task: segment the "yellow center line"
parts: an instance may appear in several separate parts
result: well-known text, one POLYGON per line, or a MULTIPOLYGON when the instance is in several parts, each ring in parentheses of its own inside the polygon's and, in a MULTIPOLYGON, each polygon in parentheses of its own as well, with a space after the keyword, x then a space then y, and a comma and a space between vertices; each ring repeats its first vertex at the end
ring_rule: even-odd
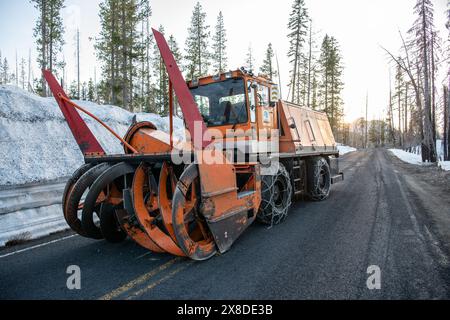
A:
POLYGON ((111 300, 117 297, 131 289, 147 281, 153 277, 171 266, 176 262, 180 261, 182 258, 175 258, 153 270, 129 282, 122 286, 99 298, 99 300, 111 300))
POLYGON ((155 287, 171 278, 181 271, 185 269, 191 265, 195 263, 195 261, 191 261, 176 269, 167 275, 160 279, 149 284, 148 286, 133 293, 128 297, 127 296, 126 300, 131 300, 151 290, 155 287))

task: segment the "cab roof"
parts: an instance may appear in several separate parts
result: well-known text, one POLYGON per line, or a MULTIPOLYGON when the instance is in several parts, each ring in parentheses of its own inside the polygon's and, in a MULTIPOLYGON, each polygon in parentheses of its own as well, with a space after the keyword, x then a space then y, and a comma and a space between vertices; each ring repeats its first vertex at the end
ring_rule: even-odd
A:
POLYGON ((187 81, 187 85, 191 88, 198 87, 196 86, 217 82, 224 81, 228 79, 245 78, 248 80, 252 79, 257 82, 271 86, 277 85, 271 81, 267 76, 263 75, 254 75, 253 73, 249 72, 243 68, 232 71, 230 71, 215 75, 211 75, 192 80, 187 81))

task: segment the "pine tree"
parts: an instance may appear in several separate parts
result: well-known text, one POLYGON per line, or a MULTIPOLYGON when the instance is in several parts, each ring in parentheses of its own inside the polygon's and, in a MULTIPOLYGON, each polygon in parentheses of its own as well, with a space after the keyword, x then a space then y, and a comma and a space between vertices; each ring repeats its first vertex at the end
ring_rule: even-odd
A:
POLYGON ((0 85, 4 84, 3 75, 2 77, 3 73, 3 60, 1 50, 0 52, 0 85))
POLYGON ((76 81, 73 81, 70 86, 69 89, 69 95, 71 99, 76 100, 80 100, 80 96, 78 96, 78 86, 76 81))
POLYGON ((9 76, 9 80, 11 84, 16 83, 16 75, 15 73, 11 73, 9 76))
MULTIPOLYGON (((58 74, 58 69, 60 69, 60 61, 57 54, 60 53, 64 44, 64 38, 63 40, 64 30, 63 23, 61 15, 61 11, 64 7, 64 0, 31 0, 35 7, 39 12, 39 16, 34 29, 34 34, 36 41, 38 52, 38 62, 40 69, 47 69, 56 74, 58 74)), ((47 95, 46 84, 44 77, 42 75, 41 82, 41 93, 44 97, 47 95)))
MULTIPOLYGON (((157 44, 155 44, 153 57, 154 57, 153 65, 154 77, 155 81, 154 94, 156 110, 153 111, 164 116, 168 115, 169 109, 169 101, 168 97, 169 87, 169 80, 166 69, 158 48, 157 44)), ((164 35, 165 31, 163 26, 160 26, 158 31, 164 35)))
POLYGON ((81 100, 85 100, 84 101, 88 100, 88 84, 85 82, 84 81, 81 85, 81 100))
POLYGON ((327 113, 330 123, 334 133, 337 134, 339 126, 343 116, 343 111, 341 93, 343 88, 342 75, 343 70, 342 63, 342 59, 337 41, 334 37, 326 35, 322 44, 320 57, 318 62, 319 66, 320 81, 319 84, 319 96, 321 109, 327 113))
POLYGON ((174 36, 172 35, 169 36, 168 43, 169 47, 178 65, 179 64, 181 66, 183 65, 182 60, 183 57, 182 56, 181 51, 177 42, 174 36))
POLYGON ((318 108, 318 84, 317 75, 316 71, 313 71, 312 75, 311 88, 311 106, 310 106, 313 110, 317 110, 318 108))
POLYGON ((95 102, 97 100, 95 96, 95 86, 93 81, 92 78, 90 78, 88 83, 87 96, 87 100, 92 101, 90 102, 95 102))
POLYGON ((149 0, 141 0, 140 17, 141 15, 141 43, 142 51, 140 57, 140 71, 139 69, 140 84, 138 101, 138 105, 140 105, 140 111, 150 112, 154 108, 153 103, 153 86, 151 82, 152 72, 151 68, 152 62, 150 49, 153 47, 153 36, 150 27, 150 20, 152 15, 152 11, 149 0))
POLYGON ((80 71, 81 67, 80 58, 80 34, 79 29, 77 29, 76 38, 76 49, 77 67, 77 95, 80 96, 81 96, 81 88, 80 71))
POLYGON ((255 61, 253 53, 253 49, 251 45, 251 43, 248 48, 248 49, 246 57, 246 64, 245 66, 248 71, 254 71, 255 65, 255 61))
POLYGON ((295 90, 297 94, 298 99, 297 103, 303 106, 307 106, 308 83, 309 79, 308 78, 308 61, 305 56, 305 58, 301 59, 299 66, 297 78, 297 84, 295 88, 295 90))
POLYGON ((188 37, 186 40, 186 54, 185 58, 187 63, 186 68, 188 79, 194 79, 207 75, 210 63, 210 57, 208 40, 210 35, 209 27, 206 23, 206 15, 199 1, 194 8, 189 29, 188 30, 188 37))
POLYGON ((101 91, 104 99, 110 103, 119 105, 128 110, 133 111, 135 107, 139 104, 139 99, 136 99, 137 81, 139 62, 143 52, 144 48, 141 42, 141 36, 139 28, 142 19, 141 9, 145 2, 134 0, 104 0, 100 5, 100 13, 101 31, 95 45, 97 56, 103 64, 103 79, 101 91))
POLYGON ((226 33, 223 16, 222 12, 219 12, 217 19, 217 23, 215 29, 215 33, 213 39, 213 53, 212 57, 213 63, 214 73, 217 74, 223 73, 227 68, 227 64, 228 60, 226 51, 227 47, 226 44, 227 42, 226 33))
POLYGON ((5 57, 3 62, 3 66, 2 71, 3 71, 2 75, 3 81, 4 84, 8 84, 10 80, 9 70, 9 66, 7 58, 5 57))
POLYGON ((300 94, 299 90, 300 86, 299 82, 299 72, 302 61, 305 59, 302 50, 304 46, 307 30, 308 14, 304 0, 294 0, 289 20, 288 27, 290 31, 288 37, 290 44, 288 54, 292 68, 290 72, 291 75, 290 88, 292 96, 291 102, 295 103, 300 103, 300 94))
POLYGON ((307 73, 306 77, 307 81, 306 88, 307 86, 306 94, 307 98, 306 99, 306 103, 307 107, 311 108, 311 101, 313 92, 312 91, 313 81, 313 77, 315 70, 315 60, 314 53, 315 41, 313 35, 313 29, 312 20, 310 20, 309 35, 308 45, 307 62, 307 73))
POLYGON ((42 95, 42 83, 40 78, 34 78, 33 81, 32 86, 33 92, 34 92, 39 95, 42 95))
POLYGON ((370 143, 374 146, 379 146, 379 136, 378 127, 379 129, 378 123, 374 120, 373 120, 369 122, 369 126, 368 139, 370 143))
POLYGON ((23 58, 22 57, 20 64, 20 84, 23 90, 25 90, 26 86, 26 60, 23 58))
POLYGON ((268 76, 271 80, 278 76, 278 72, 275 69, 273 65, 274 52, 271 43, 269 43, 266 51, 265 58, 263 62, 263 64, 260 70, 261 73, 268 76))

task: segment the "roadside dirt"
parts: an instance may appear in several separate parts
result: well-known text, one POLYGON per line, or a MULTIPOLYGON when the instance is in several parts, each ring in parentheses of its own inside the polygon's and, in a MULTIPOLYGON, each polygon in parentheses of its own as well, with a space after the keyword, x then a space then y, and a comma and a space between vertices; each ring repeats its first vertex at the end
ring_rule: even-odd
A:
POLYGON ((421 210, 417 214, 422 218, 420 222, 424 224, 429 231, 429 239, 436 248, 442 248, 448 256, 450 253, 450 173, 432 165, 428 166, 427 165, 421 166, 409 164, 402 161, 388 151, 388 156, 402 177, 406 184, 409 196, 421 210))

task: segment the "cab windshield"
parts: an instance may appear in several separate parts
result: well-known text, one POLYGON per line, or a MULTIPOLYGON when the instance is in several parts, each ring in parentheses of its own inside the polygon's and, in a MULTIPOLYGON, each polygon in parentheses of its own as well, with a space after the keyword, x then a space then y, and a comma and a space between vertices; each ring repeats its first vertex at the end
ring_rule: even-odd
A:
POLYGON ((246 123, 248 122, 248 115, 246 103, 245 86, 243 79, 229 79, 224 81, 209 84, 197 87, 190 90, 193 97, 199 108, 205 123, 209 127, 231 125, 246 123))

